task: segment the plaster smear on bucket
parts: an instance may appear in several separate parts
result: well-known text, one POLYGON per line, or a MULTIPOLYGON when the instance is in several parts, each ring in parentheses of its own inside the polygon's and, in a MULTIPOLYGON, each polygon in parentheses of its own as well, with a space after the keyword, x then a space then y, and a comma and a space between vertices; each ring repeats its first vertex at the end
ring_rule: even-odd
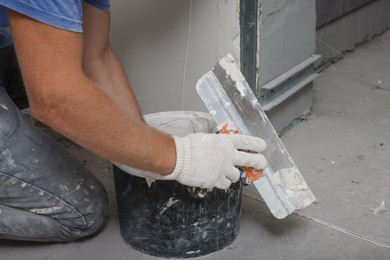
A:
POLYGON ((288 198, 290 203, 297 209, 301 209, 309 205, 313 201, 312 194, 307 184, 303 179, 298 169, 294 168, 290 168, 286 169, 282 169, 276 172, 272 177, 272 182, 274 186, 279 187, 283 190, 285 194, 288 198))
POLYGON ((172 198, 169 198, 168 202, 167 200, 166 202, 162 207, 162 209, 161 209, 159 214, 161 215, 165 213, 164 212, 168 209, 173 205, 180 201, 179 199, 174 199, 174 197, 170 197, 172 198))

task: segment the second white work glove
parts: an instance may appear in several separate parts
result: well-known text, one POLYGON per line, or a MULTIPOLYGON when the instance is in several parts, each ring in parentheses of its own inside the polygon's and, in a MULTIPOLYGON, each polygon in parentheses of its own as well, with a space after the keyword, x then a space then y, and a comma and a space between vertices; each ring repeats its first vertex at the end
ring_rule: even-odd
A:
POLYGON ((237 134, 220 134, 218 135, 214 134, 196 133, 190 134, 184 137, 174 137, 176 146, 176 165, 174 170, 170 175, 164 176, 164 179, 173 179, 185 185, 194 187, 227 189, 233 183, 237 182, 240 177, 240 171, 235 166, 243 166, 252 167, 256 169, 262 169, 267 165, 263 155, 258 153, 264 150, 266 146, 264 141, 259 138, 237 134))
POLYGON ((220 189, 227 189, 233 183, 237 182, 240 177, 240 171, 234 166, 241 166, 252 167, 256 169, 261 169, 265 168, 267 164, 264 156, 260 153, 265 149, 266 145, 262 139, 255 137, 238 134, 217 134, 195 133, 182 137, 174 136, 176 148, 176 165, 174 170, 171 174, 164 176, 153 173, 127 167, 125 169, 118 165, 121 169, 138 176, 158 180, 175 180, 184 185, 209 189, 216 187, 220 189))

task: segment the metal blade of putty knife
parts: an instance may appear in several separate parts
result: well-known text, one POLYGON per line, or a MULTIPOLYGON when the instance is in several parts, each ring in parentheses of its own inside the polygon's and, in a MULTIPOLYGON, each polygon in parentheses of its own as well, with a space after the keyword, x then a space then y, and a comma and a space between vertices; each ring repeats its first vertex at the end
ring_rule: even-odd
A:
POLYGON ((208 72, 198 80, 196 88, 199 95, 217 124, 217 126, 224 126, 228 125, 231 130, 237 130, 243 134, 259 137, 266 141, 267 147, 263 152, 268 164, 259 178, 252 182, 264 200, 269 209, 276 218, 281 219, 291 214, 294 210, 305 208, 315 201, 315 197, 279 137, 238 67, 235 63, 232 56, 228 54, 215 65, 212 70, 208 72))

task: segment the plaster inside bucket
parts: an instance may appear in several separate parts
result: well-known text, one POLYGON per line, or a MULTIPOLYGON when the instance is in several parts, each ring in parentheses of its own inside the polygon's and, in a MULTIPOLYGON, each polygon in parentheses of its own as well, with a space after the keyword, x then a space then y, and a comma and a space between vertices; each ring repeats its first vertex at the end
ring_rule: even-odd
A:
MULTIPOLYGON (((238 182, 234 184, 227 190, 212 189, 205 198, 196 198, 189 192, 189 188, 175 181, 167 181, 157 180, 149 187, 145 179, 133 175, 120 168, 114 166, 114 173, 116 193, 121 234, 125 242, 134 249, 143 253, 159 257, 185 258, 201 256, 216 252, 231 244, 238 234, 242 194, 242 185, 238 182)), ((145 120, 152 126, 166 133, 181 136, 199 132, 216 133, 215 124, 209 113, 174 111, 146 115, 145 120)))
MULTIPOLYGON (((191 133, 216 133, 216 128, 215 123, 210 114, 203 112, 181 111, 174 111, 170 112, 162 112, 150 114, 144 116, 146 122, 151 126, 158 129, 163 132, 169 134, 179 136, 185 136, 191 133)), ((160 179, 158 174, 151 173, 137 169, 132 168, 125 165, 114 162, 113 163, 123 171, 136 176, 144 178, 148 181, 149 185, 156 180, 160 179)))
POLYGON ((175 135, 179 136, 183 136, 187 135, 191 133, 198 133, 202 132, 207 133, 215 133, 216 131, 215 123, 210 114, 201 112, 174 111, 176 112, 165 112, 150 114, 145 116, 145 119, 148 124, 166 133, 175 135))

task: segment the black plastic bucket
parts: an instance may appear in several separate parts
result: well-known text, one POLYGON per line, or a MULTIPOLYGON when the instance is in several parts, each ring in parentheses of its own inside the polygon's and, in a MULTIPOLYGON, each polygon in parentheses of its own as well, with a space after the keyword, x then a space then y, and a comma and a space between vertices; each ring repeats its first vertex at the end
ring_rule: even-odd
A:
MULTIPOLYGON (((143 253, 159 257, 167 257, 184 258, 200 256, 215 252, 231 244, 238 234, 241 207, 242 187, 240 183, 233 184, 227 191, 214 189, 203 198, 196 198, 189 192, 190 188, 175 181, 155 181, 149 188, 145 179, 131 175, 114 166, 114 174, 121 234, 125 242, 133 248, 143 253)), ((215 131, 212 120, 208 114, 195 112, 167 112, 144 116, 148 123, 170 134, 182 135, 194 132, 208 132, 215 131)))

